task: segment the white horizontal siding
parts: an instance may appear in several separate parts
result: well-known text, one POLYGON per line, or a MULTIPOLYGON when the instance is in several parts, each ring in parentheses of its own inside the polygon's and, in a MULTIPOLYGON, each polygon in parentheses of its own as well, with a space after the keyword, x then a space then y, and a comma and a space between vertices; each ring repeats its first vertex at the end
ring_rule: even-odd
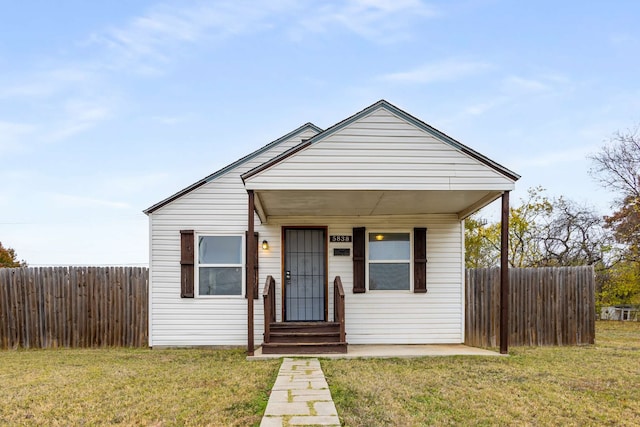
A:
MULTIPOLYGON (((461 253, 462 249, 461 223, 453 215, 433 215, 429 216, 341 217, 302 217, 274 218, 269 225, 257 225, 261 239, 269 242, 269 250, 260 249, 260 293, 269 274, 276 280, 277 320, 282 321, 281 226, 328 226, 328 234, 351 235, 353 226, 366 226, 369 231, 398 229, 409 230, 418 226, 427 228, 427 294, 416 294, 409 292, 368 292, 364 294, 353 294, 352 257, 333 257, 333 248, 346 247, 352 249, 351 243, 328 243, 328 291, 329 319, 333 318, 333 278, 340 275, 346 294, 346 317, 348 342, 354 344, 379 343, 401 344, 414 343, 460 343, 464 340, 463 321, 463 282, 461 253)), ((165 251, 173 250, 173 259, 154 262, 153 287, 154 345, 164 346, 197 345, 246 345, 246 300, 242 298, 214 299, 179 299, 179 237, 171 245, 165 247, 165 251)), ((255 316, 256 344, 260 343, 263 330, 262 299, 255 301, 255 316)))
MULTIPOLYGON (((368 231, 411 230, 415 227, 427 227, 427 294, 417 294, 406 291, 369 291, 363 294, 353 294, 352 257, 333 257, 333 248, 350 248, 352 253, 352 243, 328 243, 329 319, 333 317, 333 278, 340 275, 345 292, 347 341, 351 344, 404 344, 459 343, 464 341, 463 246, 461 223, 455 215, 425 215, 419 216, 339 217, 282 217, 272 218, 268 227, 276 237, 278 244, 277 251, 279 255, 280 230, 282 226, 328 226, 328 235, 352 235, 352 227, 366 226, 368 231)), ((281 268, 279 261, 266 266, 260 261, 261 276, 269 274, 275 278, 277 291, 277 313, 280 320, 282 287, 281 268)))
MULTIPOLYGON (((333 317, 333 277, 341 276, 346 295, 347 338, 349 343, 458 343, 463 341, 463 242, 460 223, 454 215, 416 216, 342 217, 271 217, 269 225, 261 225, 256 216, 256 229, 260 234, 259 240, 269 240, 269 250, 259 249, 259 284, 261 293, 267 276, 272 275, 276 281, 277 320, 282 320, 281 226, 328 226, 328 234, 352 234, 353 226, 366 226, 370 231, 427 227, 427 293, 383 292, 352 293, 352 257, 333 257, 333 247, 352 247, 352 244, 328 243, 329 320, 333 317)), ((259 181, 268 188, 325 189, 347 185, 351 189, 471 189, 503 189, 512 183, 491 169, 384 110, 378 110, 250 179, 259 181)), ((247 227, 247 196, 240 175, 314 135, 308 131, 279 144, 268 151, 155 211, 150 218, 151 242, 150 344, 154 346, 231 345, 246 345, 247 317, 247 301, 243 298, 180 298, 180 229, 193 229, 198 233, 243 234, 247 227)), ((255 344, 262 342, 263 324, 262 298, 255 301, 255 344)))
POLYGON ((376 110, 278 163, 246 180, 247 188, 262 190, 271 189, 386 190, 513 190, 513 181, 486 165, 382 108, 376 110))
MULTIPOLYGON (((162 207, 150 215, 150 261, 151 271, 150 288, 150 346, 186 346, 247 345, 247 301, 243 298, 204 298, 180 299, 180 229, 193 229, 198 233, 244 234, 247 227, 247 194, 242 182, 240 175, 298 144, 304 139, 312 137, 316 132, 308 129, 272 147, 267 151, 229 171, 224 175, 190 192, 162 207)), ((255 339, 257 344, 261 343, 264 324, 261 298, 255 301, 255 339)), ((260 258, 261 265, 272 270, 280 260, 272 261, 267 253, 260 258)), ((260 274, 260 292, 267 276, 260 274)), ((265 237, 257 225, 261 240, 265 237)), ((260 223, 256 216, 256 224, 260 223)))

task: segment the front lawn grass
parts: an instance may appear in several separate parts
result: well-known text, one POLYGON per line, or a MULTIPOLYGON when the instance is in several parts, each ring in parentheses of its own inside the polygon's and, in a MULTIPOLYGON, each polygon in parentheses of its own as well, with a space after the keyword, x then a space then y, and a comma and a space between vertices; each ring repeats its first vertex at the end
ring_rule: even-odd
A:
POLYGON ((61 349, 57 350, 32 350, 0 351, 0 425, 141 425, 168 426, 181 425, 243 426, 259 424, 280 364, 278 360, 257 363, 245 361, 246 353, 242 350, 213 350, 191 349, 167 350, 129 349, 61 349))
POLYGON ((640 425, 640 322, 596 322, 596 345, 581 347, 546 347, 532 348, 514 347, 510 349, 510 357, 452 357, 409 359, 321 360, 322 368, 326 376, 342 423, 346 426, 489 425, 640 425))
MULTIPOLYGON (((348 426, 484 425, 640 425, 640 322, 597 322, 596 345, 583 347, 511 348, 511 357, 453 357, 409 359, 321 360, 342 422, 348 426)), ((60 349, 0 351, 0 425, 146 425, 161 426, 184 425, 242 426, 259 424, 281 361, 246 362, 243 350, 60 349)))

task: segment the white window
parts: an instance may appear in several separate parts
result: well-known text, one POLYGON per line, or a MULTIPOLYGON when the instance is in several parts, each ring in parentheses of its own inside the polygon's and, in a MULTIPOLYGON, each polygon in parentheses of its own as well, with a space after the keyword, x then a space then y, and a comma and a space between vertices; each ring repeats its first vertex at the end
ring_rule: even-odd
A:
POLYGON ((368 274, 369 290, 410 290, 410 282, 411 274, 410 270, 411 262, 411 238, 410 233, 398 232, 386 233, 368 233, 368 274))
POLYGON ((202 296, 213 295, 227 296, 232 295, 242 295, 242 284, 244 278, 243 236, 232 235, 234 236, 198 236, 198 295, 202 296))

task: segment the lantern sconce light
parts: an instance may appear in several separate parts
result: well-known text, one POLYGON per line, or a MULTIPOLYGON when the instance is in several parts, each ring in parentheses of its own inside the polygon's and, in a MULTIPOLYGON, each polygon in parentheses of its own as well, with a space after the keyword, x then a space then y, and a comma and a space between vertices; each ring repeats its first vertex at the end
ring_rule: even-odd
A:
POLYGON ((262 243, 262 249, 264 250, 268 250, 269 248, 268 242, 267 240, 263 240, 262 243))

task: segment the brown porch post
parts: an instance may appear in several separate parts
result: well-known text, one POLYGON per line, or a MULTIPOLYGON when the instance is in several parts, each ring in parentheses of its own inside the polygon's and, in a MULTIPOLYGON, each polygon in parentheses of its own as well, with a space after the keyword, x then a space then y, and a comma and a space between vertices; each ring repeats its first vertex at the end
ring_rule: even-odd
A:
POLYGON ((509 328, 509 276, 508 253, 509 243, 508 245, 509 231, 509 191, 505 191, 502 196, 501 229, 501 255, 500 264, 501 268, 500 287, 500 354, 508 354, 509 328))
POLYGON ((248 343, 247 350, 249 357, 254 355, 254 296, 255 271, 254 258, 253 254, 258 250, 255 248, 254 229, 254 215, 255 203, 253 190, 247 190, 248 196, 248 238, 246 244, 248 249, 247 252, 249 255, 247 261, 247 278, 246 276, 247 286, 248 316, 248 343))

